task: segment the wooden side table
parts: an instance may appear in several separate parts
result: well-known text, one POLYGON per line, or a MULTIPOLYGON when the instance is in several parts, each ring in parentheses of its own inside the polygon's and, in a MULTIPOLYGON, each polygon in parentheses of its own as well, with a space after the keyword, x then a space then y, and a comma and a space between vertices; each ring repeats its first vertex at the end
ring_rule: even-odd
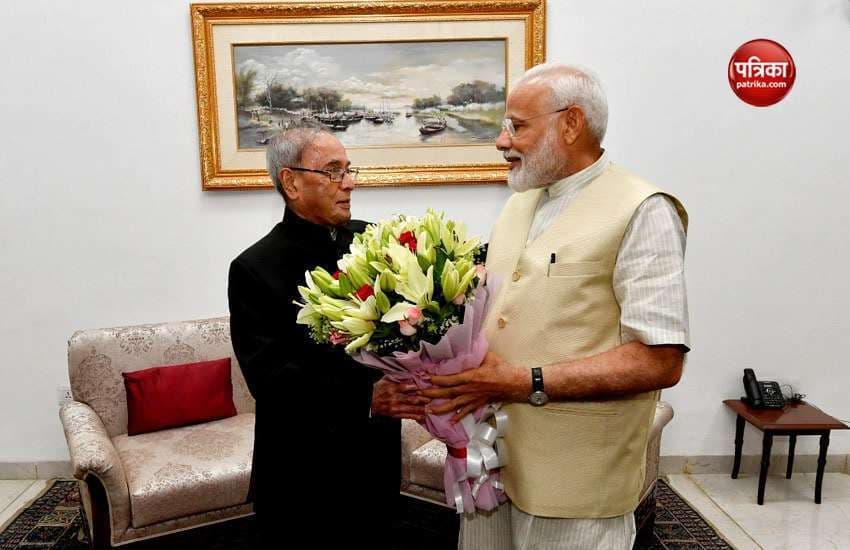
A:
POLYGON ((830 435, 832 429, 849 429, 844 423, 828 415, 816 407, 805 402, 789 403, 782 409, 754 408, 739 399, 722 401, 737 414, 735 444, 735 456, 731 477, 736 480, 740 467, 745 420, 763 432, 762 454, 759 478, 757 501, 760 506, 763 502, 771 451, 774 436, 789 436, 789 451, 786 478, 790 479, 792 475, 796 439, 798 435, 820 435, 820 445, 818 458, 814 502, 820 504, 822 484, 830 435))

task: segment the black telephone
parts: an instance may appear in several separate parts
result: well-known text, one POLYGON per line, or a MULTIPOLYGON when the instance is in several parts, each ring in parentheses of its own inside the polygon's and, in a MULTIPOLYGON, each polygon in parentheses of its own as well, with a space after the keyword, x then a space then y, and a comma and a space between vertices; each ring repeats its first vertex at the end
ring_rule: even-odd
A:
POLYGON ((748 402, 751 406, 759 408, 783 408, 785 405, 785 400, 778 383, 774 381, 761 381, 757 380, 752 369, 746 368, 743 372, 743 383, 748 402))

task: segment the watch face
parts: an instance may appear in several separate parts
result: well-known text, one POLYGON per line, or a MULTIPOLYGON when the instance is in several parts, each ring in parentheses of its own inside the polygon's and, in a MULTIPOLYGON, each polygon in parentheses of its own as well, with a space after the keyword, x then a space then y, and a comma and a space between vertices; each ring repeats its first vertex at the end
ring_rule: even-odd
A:
POLYGON ((549 401, 548 395, 541 391, 536 391, 529 396, 529 400, 532 405, 536 406, 540 406, 545 404, 549 401))

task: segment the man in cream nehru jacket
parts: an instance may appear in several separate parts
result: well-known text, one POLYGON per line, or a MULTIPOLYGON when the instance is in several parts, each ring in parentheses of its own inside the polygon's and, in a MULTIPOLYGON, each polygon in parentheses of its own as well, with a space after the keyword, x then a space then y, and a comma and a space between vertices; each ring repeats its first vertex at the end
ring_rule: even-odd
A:
POLYGON ((629 549, 635 538, 634 512, 643 483, 647 440, 660 390, 678 383, 689 342, 687 303, 683 269, 687 216, 679 200, 610 162, 608 153, 601 147, 609 117, 606 98, 598 78, 586 68, 547 63, 527 71, 508 97, 503 130, 495 143, 510 165, 508 183, 514 191, 495 224, 489 246, 486 269, 503 282, 486 323, 491 350, 480 369, 431 380, 440 388, 425 392, 430 398, 451 397, 448 405, 432 408, 435 413, 455 412, 455 420, 486 402, 504 402, 509 421, 505 442, 506 465, 501 472, 510 502, 493 511, 463 518, 459 544, 461 549, 629 549))

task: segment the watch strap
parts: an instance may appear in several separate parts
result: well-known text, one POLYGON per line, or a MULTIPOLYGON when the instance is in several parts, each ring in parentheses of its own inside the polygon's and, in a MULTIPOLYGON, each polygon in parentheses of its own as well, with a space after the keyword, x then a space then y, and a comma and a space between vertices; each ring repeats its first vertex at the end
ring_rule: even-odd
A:
POLYGON ((532 392, 543 392, 544 390, 543 377, 542 372, 542 368, 538 367, 531 368, 532 380, 532 392))

